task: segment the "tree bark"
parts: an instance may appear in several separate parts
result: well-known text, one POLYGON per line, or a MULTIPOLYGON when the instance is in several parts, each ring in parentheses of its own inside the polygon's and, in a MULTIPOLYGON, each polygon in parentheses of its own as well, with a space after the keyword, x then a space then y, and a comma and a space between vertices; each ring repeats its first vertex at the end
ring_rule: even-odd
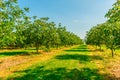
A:
POLYGON ((39 45, 36 43, 36 53, 38 54, 39 45))
POLYGON ((114 51, 115 50, 111 49, 112 55, 113 58, 114 56, 114 51))
POLYGON ((100 50, 102 50, 101 45, 99 46, 100 48, 100 50))

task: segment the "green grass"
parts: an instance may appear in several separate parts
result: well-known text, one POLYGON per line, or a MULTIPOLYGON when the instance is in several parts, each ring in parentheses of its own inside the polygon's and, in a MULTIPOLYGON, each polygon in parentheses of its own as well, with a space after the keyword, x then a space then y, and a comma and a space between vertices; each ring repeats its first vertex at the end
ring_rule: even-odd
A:
POLYGON ((12 56, 19 55, 28 55, 30 54, 26 51, 15 51, 11 52, 0 52, 0 57, 12 56))
POLYGON ((92 56, 93 52, 86 48, 88 47, 84 45, 81 46, 79 46, 75 48, 69 49, 71 50, 66 50, 61 52, 54 57, 46 61, 42 61, 36 64, 34 64, 28 68, 24 70, 18 71, 16 71, 12 74, 7 77, 8 80, 104 80, 103 76, 104 76, 103 74, 99 73, 99 70, 97 66, 93 61, 97 60, 101 60, 104 59, 100 56, 92 56))
POLYGON ((25 56, 31 55, 31 54, 35 53, 35 50, 31 49, 32 50, 28 49, 29 50, 22 49, 17 49, 15 50, 0 50, 0 58, 4 58, 2 57, 6 58, 4 57, 16 56, 20 55, 25 56))

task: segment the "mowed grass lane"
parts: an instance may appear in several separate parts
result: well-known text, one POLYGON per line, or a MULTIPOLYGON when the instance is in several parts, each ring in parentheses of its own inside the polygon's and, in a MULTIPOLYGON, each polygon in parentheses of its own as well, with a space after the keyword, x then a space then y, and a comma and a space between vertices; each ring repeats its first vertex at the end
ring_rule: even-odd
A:
MULTIPOLYGON (((3 73, 11 71, 10 72, 9 75, 3 77, 0 79, 15 80, 109 80, 111 79, 116 80, 120 78, 112 75, 112 73, 110 73, 110 67, 112 68, 110 63, 119 59, 120 59, 119 55, 117 58, 109 58, 110 56, 106 53, 110 53, 109 52, 103 51, 98 51, 94 50, 94 48, 90 46, 82 45, 81 46, 77 46, 70 49, 64 50, 57 52, 48 53, 47 55, 40 54, 40 55, 32 57, 32 62, 31 60, 26 63, 22 63, 19 65, 15 66, 9 70, 8 70, 3 73), (109 62, 110 60, 111 62, 109 62)), ((117 64, 115 63, 114 63, 115 65, 117 64)))
POLYGON ((102 57, 97 55, 93 55, 93 51, 92 53, 89 49, 88 50, 86 45, 81 45, 83 46, 80 46, 73 48, 69 50, 65 50, 61 52, 57 55, 46 61, 42 61, 37 63, 38 64, 34 64, 28 68, 24 70, 16 71, 14 73, 7 77, 8 80, 39 80, 104 80, 103 75, 99 70, 98 67, 94 61, 98 61, 102 60, 102 57))

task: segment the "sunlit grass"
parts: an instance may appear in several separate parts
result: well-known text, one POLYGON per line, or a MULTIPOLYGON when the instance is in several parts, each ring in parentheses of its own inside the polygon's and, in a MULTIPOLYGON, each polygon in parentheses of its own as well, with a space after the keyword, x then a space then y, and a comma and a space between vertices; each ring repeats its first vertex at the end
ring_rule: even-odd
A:
POLYGON ((32 66, 24 70, 17 71, 13 73, 13 74, 8 77, 8 79, 23 80, 30 80, 28 79, 33 80, 33 79, 44 80, 87 80, 85 79, 93 80, 97 79, 99 80, 103 80, 103 78, 101 74, 99 74, 98 69, 95 63, 91 62, 94 60, 97 60, 102 59, 101 57, 97 58, 96 59, 97 55, 96 57, 92 56, 88 49, 87 50, 86 46, 80 46, 80 47, 69 49, 72 51, 68 51, 66 50, 61 52, 50 59, 46 61, 42 61, 32 65, 32 66), (75 49, 75 53, 74 51, 75 49))
MULTIPOLYGON (((110 78, 115 79, 117 79, 116 78, 112 76, 110 70, 117 67, 115 65, 119 63, 120 57, 118 54, 119 54, 120 50, 118 50, 116 51, 117 55, 116 54, 114 58, 111 57, 110 50, 106 50, 105 46, 102 47, 103 51, 96 51, 94 47, 93 46, 89 46, 84 45, 80 46, 74 46, 73 48, 69 49, 66 48, 65 50, 56 50, 49 52, 44 52, 43 54, 31 55, 31 50, 26 51, 26 53, 24 54, 28 54, 30 55, 22 55, 22 53, 21 54, 17 59, 22 58, 24 61, 24 58, 28 59, 28 61, 15 66, 10 67, 10 68, 5 70, 1 72, 0 73, 1 78, 7 80, 5 79, 12 80, 109 80, 110 78)), ((15 52, 24 52, 24 50, 16 50, 15 52)), ((9 58, 9 56, 13 57, 13 58, 17 56, 15 55, 8 55, 9 58)), ((3 57, 3 58, 7 58, 7 57, 3 57)), ((15 51, 11 51, 13 52, 15 51)))

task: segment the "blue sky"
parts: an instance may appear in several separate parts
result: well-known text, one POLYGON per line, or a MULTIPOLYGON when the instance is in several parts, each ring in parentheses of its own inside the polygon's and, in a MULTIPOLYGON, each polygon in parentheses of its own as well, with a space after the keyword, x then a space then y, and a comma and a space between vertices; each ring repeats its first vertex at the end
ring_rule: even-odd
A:
POLYGON ((30 12, 27 14, 31 16, 45 17, 49 17, 50 19, 50 21, 54 21, 56 23, 62 23, 63 26, 66 26, 67 30, 72 32, 76 34, 82 38, 84 38, 86 33, 86 31, 88 31, 92 26, 102 23, 106 21, 106 17, 105 19, 104 17, 107 12, 112 6, 115 1, 116 0, 18 0, 20 7, 28 7, 30 8, 30 12))

